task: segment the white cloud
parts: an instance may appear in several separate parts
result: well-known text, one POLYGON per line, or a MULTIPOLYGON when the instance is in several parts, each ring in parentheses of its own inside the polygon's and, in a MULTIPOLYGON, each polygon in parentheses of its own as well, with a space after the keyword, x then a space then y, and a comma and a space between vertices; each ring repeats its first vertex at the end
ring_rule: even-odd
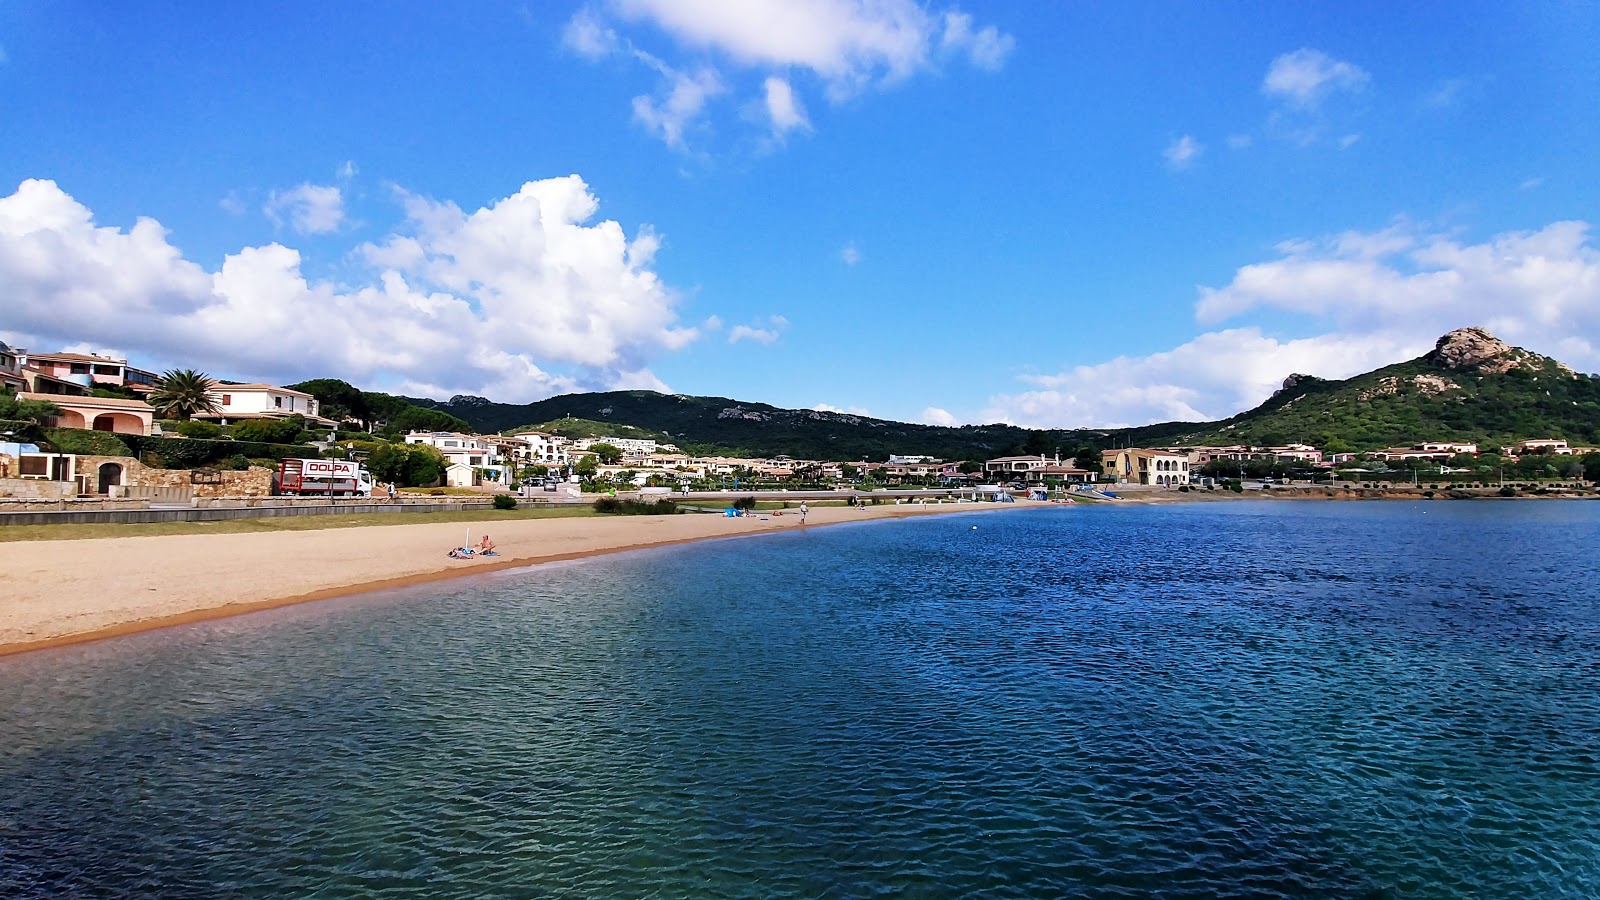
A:
POLYGON ((814 77, 833 101, 841 102, 870 88, 898 83, 947 60, 962 60, 978 69, 999 70, 1014 47, 1015 39, 991 25, 977 26, 972 16, 954 9, 935 14, 913 0, 814 0, 798 4, 787 0, 612 0, 607 5, 585 7, 574 15, 563 32, 563 45, 592 61, 624 52, 655 69, 695 71, 693 78, 669 75, 664 97, 633 99, 635 116, 665 136, 668 130, 661 124, 674 96, 693 114, 676 116, 683 123, 702 113, 706 100, 726 91, 723 68, 758 71, 773 133, 779 136, 808 122, 794 86, 796 74, 814 77), (654 32, 633 28, 641 42, 664 34, 687 61, 669 63, 660 58, 668 52, 646 53, 620 26, 653 26, 654 32), (775 90, 773 77, 784 86, 775 90))
POLYGON ((359 174, 359 168, 353 160, 347 160, 338 167, 336 174, 340 180, 347 181, 359 174))
POLYGON ((958 418, 945 409, 930 406, 924 409, 918 419, 922 424, 941 426, 954 427, 962 424, 958 418))
POLYGON ((145 357, 203 368, 215 375, 286 382, 327 375, 371 386, 380 380, 435 397, 466 391, 517 402, 573 389, 661 383, 648 371, 648 361, 692 342, 699 332, 676 323, 674 295, 647 266, 658 242, 646 228, 631 242, 615 221, 592 221, 599 204, 579 177, 526 183, 516 194, 468 214, 451 204, 403 194, 408 221, 382 242, 362 246, 356 256, 371 265, 370 277, 350 286, 307 280, 299 251, 276 243, 231 253, 215 273, 185 259, 156 221, 142 218, 129 230, 95 225, 92 213, 50 181, 28 181, 0 202, 0 295, 7 296, 7 327, 41 345, 74 341, 115 345, 145 357))
POLYGON ((742 324, 734 327, 729 332, 728 343, 733 344, 747 340, 766 345, 775 343, 789 324, 784 316, 774 315, 747 325, 742 324))
POLYGON ((328 234, 337 231, 344 220, 342 191, 336 186, 318 186, 308 182, 284 192, 271 192, 263 211, 274 224, 281 227, 286 219, 294 231, 302 235, 328 234))
POLYGON ((856 243, 852 242, 845 245, 840 251, 840 259, 848 266, 852 267, 858 264, 862 259, 862 255, 856 243))
POLYGON ((592 60, 599 59, 616 52, 620 49, 621 43, 615 31, 606 25, 593 10, 583 9, 574 15, 563 31, 563 42, 565 46, 582 56, 592 60))
POLYGON ((639 54, 661 73, 665 83, 664 98, 659 99, 644 95, 634 97, 632 102, 635 119, 672 149, 686 150, 685 132, 697 123, 705 109, 708 99, 725 92, 726 88, 714 69, 702 68, 692 74, 676 70, 645 54, 639 54))
POLYGON ((1544 181, 1544 177, 1531 177, 1522 181, 1519 186, 1519 190, 1528 191, 1536 189, 1543 185, 1544 181))
POLYGON ((1303 48, 1278 56, 1270 65, 1262 85, 1263 92, 1299 107, 1313 107, 1335 91, 1360 91, 1370 80, 1368 73, 1359 67, 1310 48, 1303 48))
POLYGON ((1284 243, 1276 260, 1240 267, 1230 284, 1218 289, 1202 288, 1196 312, 1201 322, 1219 322, 1253 310, 1285 311, 1337 322, 1346 329, 1367 333, 1403 329, 1416 336, 1438 333, 1468 324, 1483 324, 1509 341, 1528 340, 1547 346, 1568 335, 1600 335, 1600 253, 1590 241, 1590 226, 1583 221, 1557 222, 1535 232, 1505 232, 1479 244, 1462 244, 1449 236, 1404 223, 1373 233, 1349 232, 1317 240, 1284 243))
POLYGON ((870 412, 866 409, 861 407, 839 407, 824 403, 819 403, 812 407, 815 411, 860 416, 871 416, 870 412))
POLYGON ((990 71, 996 71, 1001 68, 1014 47, 1015 42, 1012 36, 1000 32, 993 25, 974 30, 972 15, 951 11, 944 15, 944 30, 940 46, 948 54, 965 55, 974 66, 990 71))
POLYGON ((218 204, 222 210, 233 216, 243 216, 247 210, 247 206, 236 190, 231 191, 220 200, 218 204))
POLYGON ((765 106, 773 137, 780 141, 789 131, 800 129, 809 131, 811 126, 802 105, 787 80, 772 75, 765 80, 765 106))
POLYGON ((1247 149, 1252 145, 1253 141, 1252 137, 1247 134, 1232 134, 1227 137, 1226 141, 1227 145, 1230 149, 1239 150, 1247 149))
POLYGON ((1325 330, 1315 336, 1291 340, 1273 338, 1252 325, 1208 332, 1172 350, 1072 368, 1058 374, 1023 378, 1034 389, 992 398, 984 419, 1039 426, 1105 426, 1222 418, 1261 403, 1292 371, 1338 379, 1424 353, 1442 333, 1468 325, 1482 325, 1510 343, 1554 355, 1582 370, 1600 370, 1600 250, 1592 243, 1587 222, 1557 222, 1533 232, 1507 232, 1475 245, 1404 221, 1376 232, 1350 231, 1313 240, 1286 241, 1279 246, 1280 258, 1239 268, 1228 286, 1201 289, 1196 314, 1203 323, 1216 323, 1256 311, 1301 317, 1325 330))
POLYGON ((1457 78, 1441 81, 1435 87, 1425 94, 1422 100, 1424 106, 1436 109, 1448 109, 1456 106, 1461 102, 1464 93, 1469 85, 1466 80, 1457 78))
POLYGON ((1360 134, 1353 133, 1342 136, 1339 142, 1340 149, 1347 149, 1361 140, 1362 136, 1360 134))
POLYGON ((1192 135, 1185 134, 1171 144, 1163 151, 1163 155, 1172 169, 1179 170, 1186 169, 1203 153, 1204 147, 1192 135))

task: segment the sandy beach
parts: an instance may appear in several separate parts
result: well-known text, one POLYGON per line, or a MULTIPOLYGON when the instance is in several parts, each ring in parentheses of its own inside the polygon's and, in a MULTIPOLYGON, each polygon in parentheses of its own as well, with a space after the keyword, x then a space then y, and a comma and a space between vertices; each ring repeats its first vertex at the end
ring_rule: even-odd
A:
MULTIPOLYGON (((758 534, 802 527, 796 510, 745 518, 710 515, 588 517, 487 522, 472 526, 473 541, 488 529, 500 552, 499 557, 455 561, 445 554, 464 540, 468 526, 457 523, 427 523, 274 533, 236 533, 0 543, 0 655, 101 638, 296 603, 550 561, 713 538, 758 534)), ((826 507, 811 510, 806 527, 919 515, 1050 506, 1023 502, 1015 504, 886 505, 861 509, 826 507)))

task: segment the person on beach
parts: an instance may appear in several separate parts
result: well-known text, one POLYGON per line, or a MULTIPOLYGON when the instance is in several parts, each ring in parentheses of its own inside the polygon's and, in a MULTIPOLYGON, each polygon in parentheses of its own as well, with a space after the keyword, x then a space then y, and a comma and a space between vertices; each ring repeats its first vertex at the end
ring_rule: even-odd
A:
POLYGON ((496 547, 495 543, 491 540, 489 536, 485 533, 478 544, 476 550, 478 555, 493 555, 496 547))
POLYGON ((801 524, 805 525, 808 512, 808 507, 805 501, 802 501, 799 507, 799 512, 801 519, 801 524))

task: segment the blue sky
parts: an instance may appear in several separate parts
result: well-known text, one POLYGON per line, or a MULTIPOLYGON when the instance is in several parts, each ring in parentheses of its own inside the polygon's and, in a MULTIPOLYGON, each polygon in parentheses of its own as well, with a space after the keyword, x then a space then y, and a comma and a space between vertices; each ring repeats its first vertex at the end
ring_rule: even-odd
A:
POLYGON ((288 5, 0 3, 0 338, 35 349, 111 349, 149 366, 194 365, 220 377, 280 381, 333 375, 373 389, 524 401, 571 390, 642 386, 919 421, 1084 426, 1223 416, 1260 401, 1291 371, 1340 377, 1423 352, 1446 329, 1484 324, 1511 341, 1600 372, 1600 278, 1594 150, 1600 138, 1600 12, 1591 4, 919 4, 905 0, 602 0, 585 4, 292 4, 288 5))

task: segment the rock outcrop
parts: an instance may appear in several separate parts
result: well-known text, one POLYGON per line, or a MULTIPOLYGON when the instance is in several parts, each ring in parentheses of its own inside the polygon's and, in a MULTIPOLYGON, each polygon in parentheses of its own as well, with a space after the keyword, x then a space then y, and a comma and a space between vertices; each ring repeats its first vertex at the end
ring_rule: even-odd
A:
POLYGON ((1522 354, 1481 327, 1469 327, 1451 331, 1439 339, 1434 350, 1428 354, 1426 358, 1447 368, 1458 370, 1475 368, 1487 374, 1499 374, 1516 367, 1522 354))

